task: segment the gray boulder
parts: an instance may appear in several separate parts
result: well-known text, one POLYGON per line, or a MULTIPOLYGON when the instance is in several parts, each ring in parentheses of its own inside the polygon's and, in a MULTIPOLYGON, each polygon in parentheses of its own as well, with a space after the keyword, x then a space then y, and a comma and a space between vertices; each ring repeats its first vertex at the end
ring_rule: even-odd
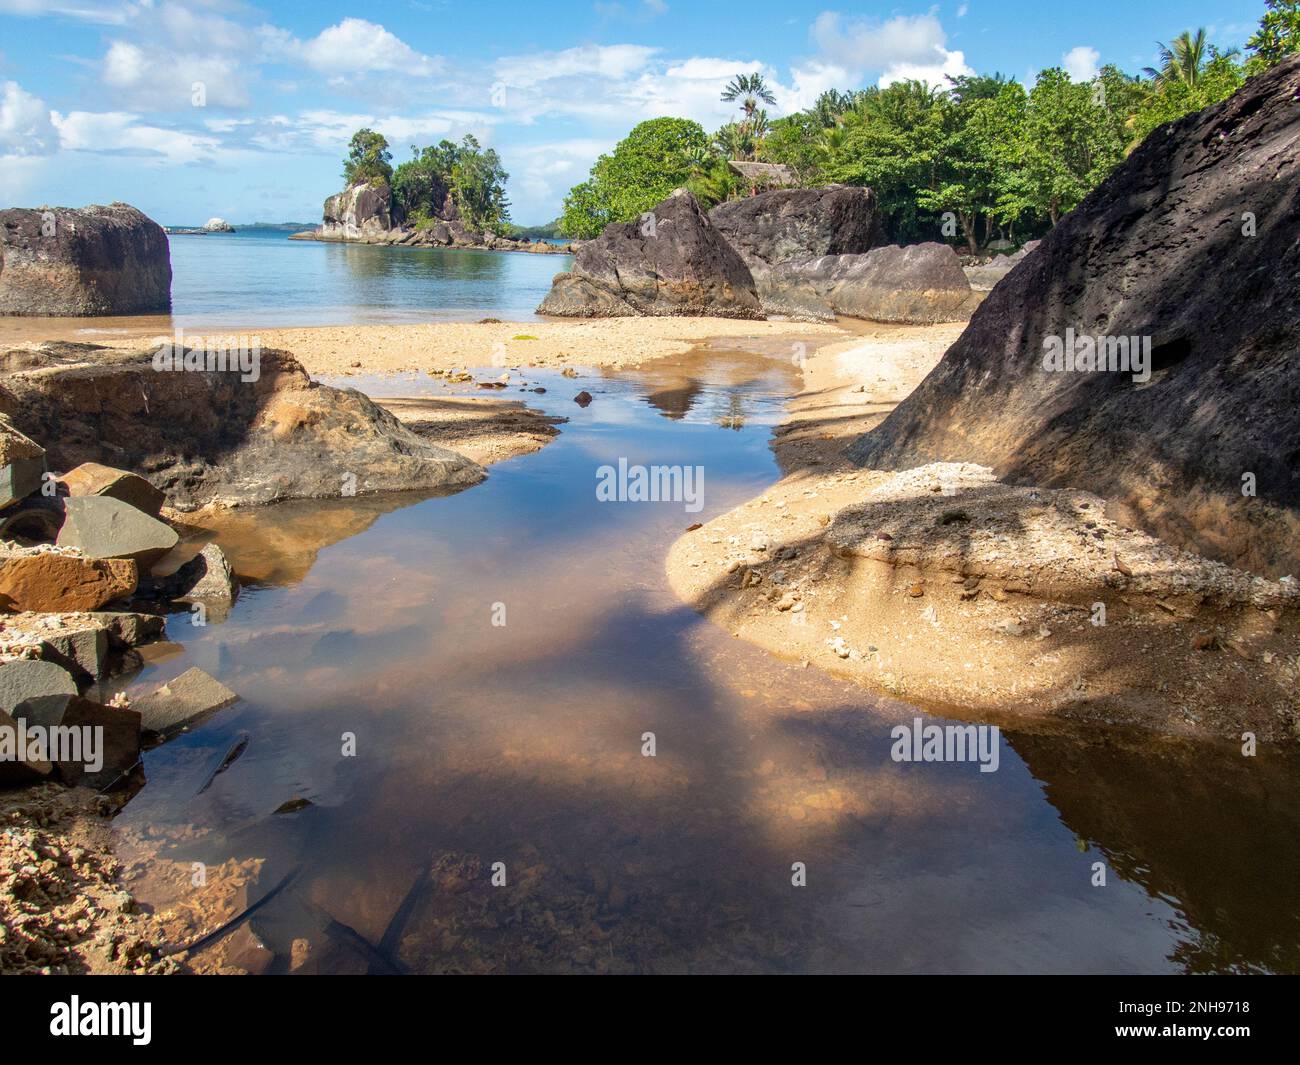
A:
POLYGON ((190 601, 203 601, 232 602, 238 595, 238 584, 232 568, 224 553, 216 543, 209 543, 192 559, 183 565, 167 582, 167 591, 172 598, 190 601))
POLYGON ((13 209, 0 211, 0 315, 85 316, 162 313, 171 309, 171 269, 168 239, 162 228, 133 207, 121 202, 106 207, 13 209))
POLYGON ((865 253, 883 242, 875 194, 871 189, 840 185, 808 189, 780 189, 720 204, 709 211, 709 220, 743 259, 752 274, 765 310, 772 311, 768 304, 772 269, 786 264, 803 262, 822 257, 865 253))
POLYGON ((63 667, 51 662, 29 659, 19 659, 0 664, 0 710, 11 712, 22 702, 39 696, 65 694, 72 695, 77 694, 78 688, 72 676, 63 667))
POLYGON ((754 281, 744 261, 707 219, 692 193, 680 188, 637 222, 608 225, 600 237, 579 248, 570 273, 557 275, 551 291, 539 307, 537 313, 569 317, 670 316, 706 316, 760 320, 763 316, 754 281))
POLYGON ((772 271, 769 309, 785 308, 782 313, 826 318, 833 314, 891 323, 922 324, 962 321, 971 315, 973 292, 954 250, 946 244, 928 243, 908 246, 885 246, 860 255, 831 255, 801 263, 786 264, 772 271))
POLYGON ((84 557, 94 559, 134 559, 144 573, 179 542, 179 536, 171 527, 126 503, 108 496, 68 497, 65 503, 65 519, 58 536, 57 546, 77 548, 84 557))
POLYGON ((974 291, 983 292, 990 291, 1035 249, 1040 245, 1041 241, 1031 241, 1012 254, 996 256, 989 261, 964 267, 964 271, 974 291))

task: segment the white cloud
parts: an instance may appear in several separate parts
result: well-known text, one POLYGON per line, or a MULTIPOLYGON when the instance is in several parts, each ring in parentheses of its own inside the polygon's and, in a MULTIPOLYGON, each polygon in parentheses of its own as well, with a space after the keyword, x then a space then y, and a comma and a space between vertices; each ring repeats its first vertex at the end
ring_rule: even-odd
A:
POLYGON ((411 76, 427 76, 442 70, 444 65, 441 59, 417 52, 381 25, 361 19, 348 17, 308 41, 300 41, 290 38, 286 42, 286 52, 319 72, 338 76, 389 71, 411 76))
POLYGON ((882 87, 897 81, 910 78, 926 81, 933 85, 946 85, 946 75, 974 74, 974 70, 966 64, 963 52, 947 49, 947 34, 936 14, 897 16, 884 21, 869 18, 845 19, 837 13, 827 11, 819 15, 812 25, 810 35, 820 51, 823 63, 858 73, 881 72, 877 81, 882 87))
POLYGON ((1093 80, 1099 73, 1100 52, 1091 46, 1078 46, 1063 54, 1061 64, 1074 82, 1085 82, 1093 80))
POLYGON ((242 68, 238 60, 218 51, 189 54, 172 52, 167 63, 160 64, 155 60, 156 51, 125 41, 113 41, 101 62, 101 81, 113 94, 114 102, 138 110, 164 110, 190 107, 197 87, 201 86, 205 106, 246 107, 251 102, 246 87, 253 77, 242 68))
POLYGON ((0 87, 0 156, 36 156, 46 154, 52 150, 57 140, 56 132, 51 122, 50 112, 42 100, 22 89, 16 82, 6 81, 0 87))
POLYGON ((173 165, 183 165, 200 162, 210 163, 216 159, 221 143, 216 137, 163 128, 141 123, 138 115, 127 112, 98 112, 74 111, 64 115, 55 110, 50 116, 64 150, 146 157, 173 165))
POLYGON ((67 3, 56 0, 0 0, 0 13, 30 17, 57 16, 88 22, 110 25, 120 25, 125 23, 141 8, 147 9, 152 7, 151 0, 144 0, 140 3, 120 3, 92 2, 84 4, 67 3))
POLYGON ((962 3, 957 10, 957 18, 964 18, 967 14, 970 6, 966 3, 962 3))
POLYGON ((644 69, 659 49, 640 45, 621 44, 608 46, 588 45, 563 50, 508 57, 498 60, 494 68, 497 79, 509 87, 529 88, 550 80, 586 76, 603 79, 621 80, 644 69))

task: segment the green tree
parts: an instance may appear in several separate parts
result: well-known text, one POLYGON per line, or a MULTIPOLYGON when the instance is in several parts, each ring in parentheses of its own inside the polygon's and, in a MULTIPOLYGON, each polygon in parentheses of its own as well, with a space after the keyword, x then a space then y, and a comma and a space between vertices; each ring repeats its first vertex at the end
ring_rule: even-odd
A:
POLYGON ((449 184, 463 221, 473 229, 501 233, 509 220, 509 204, 503 187, 508 179, 495 149, 482 149, 474 137, 467 135, 463 139, 451 169, 449 184))
POLYGON ((1156 84, 1155 90, 1146 97, 1133 119, 1133 132, 1138 143, 1160 126, 1225 99, 1238 89, 1244 81, 1245 72, 1230 54, 1221 54, 1211 47, 1210 58, 1203 65, 1194 83, 1183 80, 1171 80, 1156 84))
POLYGON ((1247 65, 1247 72, 1253 75, 1300 51, 1300 0, 1266 0, 1267 12, 1262 16, 1258 31, 1247 42, 1246 47, 1252 53, 1247 65))
POLYGON ((1172 45, 1159 44, 1161 60, 1160 69, 1148 67, 1143 72, 1160 86, 1171 84, 1181 84, 1191 88, 1196 88, 1205 74, 1210 63, 1218 57, 1231 57, 1238 53, 1236 49, 1220 52, 1209 45, 1205 29, 1201 27, 1194 34, 1187 29, 1174 38, 1172 45))
POLYGON ((350 186, 362 182, 391 182, 393 174, 388 142, 384 136, 367 128, 355 132, 349 143, 348 154, 344 161, 343 177, 346 185, 350 186))
POLYGON ((640 123, 610 152, 597 160, 588 179, 571 190, 565 201, 560 225, 567 236, 584 239, 596 236, 610 223, 631 221, 652 208, 677 188, 687 185, 696 163, 709 148, 709 139, 697 122, 675 118, 657 118, 640 123))

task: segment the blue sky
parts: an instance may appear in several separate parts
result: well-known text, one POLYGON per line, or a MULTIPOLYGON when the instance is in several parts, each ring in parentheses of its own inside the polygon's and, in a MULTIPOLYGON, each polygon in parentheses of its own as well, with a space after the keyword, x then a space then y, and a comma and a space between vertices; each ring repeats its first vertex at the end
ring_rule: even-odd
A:
POLYGON ((944 73, 1001 71, 1027 82, 1042 66, 1063 65, 1080 79, 1108 61, 1134 72, 1155 60, 1156 44, 1186 28, 1207 27, 1215 44, 1241 46, 1265 9, 1263 0, 1068 0, 958 0, 933 4, 755 0, 726 4, 684 0, 601 0, 594 2, 392 0, 249 3, 234 0, 0 0, 0 206, 72 205, 125 199, 166 225, 200 222, 215 214, 237 222, 319 219, 322 199, 338 190, 340 163, 350 133, 366 124, 386 134, 400 162, 411 146, 471 132, 504 157, 515 221, 527 225, 556 216, 564 194, 635 122, 662 114, 696 118, 711 132, 730 116, 719 89, 736 72, 761 69, 777 91, 776 115, 807 106, 824 88, 852 88, 912 76, 939 82, 944 73))

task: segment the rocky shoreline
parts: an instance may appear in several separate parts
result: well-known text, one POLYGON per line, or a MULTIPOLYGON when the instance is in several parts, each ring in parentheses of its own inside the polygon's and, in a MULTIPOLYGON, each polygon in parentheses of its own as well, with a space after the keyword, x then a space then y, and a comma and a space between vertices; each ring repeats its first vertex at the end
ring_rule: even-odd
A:
POLYGON ((883 328, 863 340, 823 346, 804 363, 804 384, 774 442, 783 480, 754 500, 681 536, 667 556, 667 579, 679 598, 734 634, 784 658, 807 663, 947 716, 1032 727, 1060 718, 1195 737, 1239 737, 1248 730, 1261 740, 1294 742, 1300 734, 1293 694, 1300 679, 1300 585, 1246 573, 1166 545, 1112 518, 1104 500, 1085 492, 1002 485, 983 467, 942 462, 899 472, 858 467, 844 455, 845 446, 878 424, 927 376, 954 337, 953 326, 883 328))

